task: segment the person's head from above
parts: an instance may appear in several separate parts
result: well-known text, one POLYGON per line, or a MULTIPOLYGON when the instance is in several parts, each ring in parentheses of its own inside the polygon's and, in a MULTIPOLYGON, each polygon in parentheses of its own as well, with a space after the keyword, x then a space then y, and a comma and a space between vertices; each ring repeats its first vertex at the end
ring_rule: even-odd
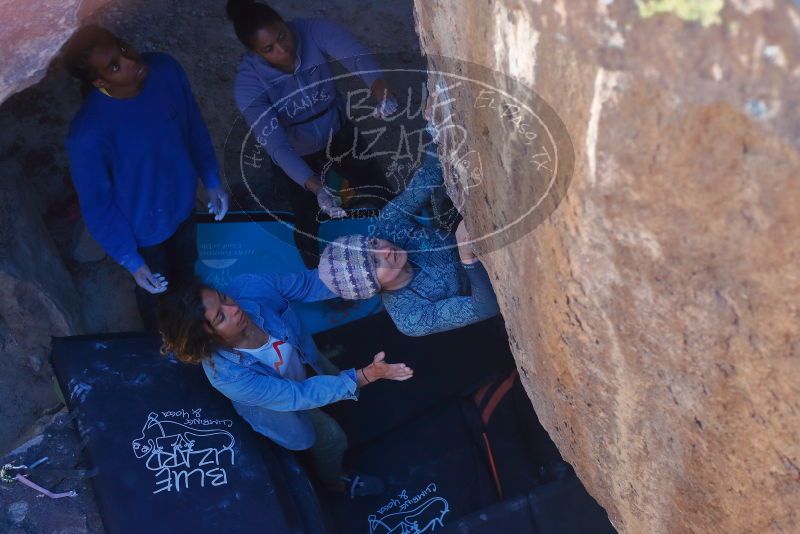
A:
POLYGON ((284 70, 292 70, 294 66, 296 49, 293 33, 279 14, 268 5, 250 0, 228 0, 226 7, 228 18, 232 21, 236 35, 247 48, 260 56, 271 65, 284 70))
POLYGON ((161 332, 163 345, 162 352, 172 352, 182 361, 189 363, 200 363, 211 356, 216 347, 237 347, 244 338, 250 323, 249 317, 236 301, 227 295, 195 279, 183 287, 163 295, 159 307, 159 328, 161 332))
POLYGON ((63 59, 68 72, 85 84, 106 90, 111 96, 126 97, 134 96, 141 90, 148 73, 148 68, 139 52, 123 40, 104 28, 94 25, 81 27, 68 41, 63 48, 63 59))
POLYGON ((318 270, 320 278, 331 291, 343 299, 352 300, 367 299, 383 291, 391 291, 399 289, 407 285, 411 278, 411 272, 407 251, 384 239, 372 238, 358 234, 338 238, 327 245, 321 256, 318 270))

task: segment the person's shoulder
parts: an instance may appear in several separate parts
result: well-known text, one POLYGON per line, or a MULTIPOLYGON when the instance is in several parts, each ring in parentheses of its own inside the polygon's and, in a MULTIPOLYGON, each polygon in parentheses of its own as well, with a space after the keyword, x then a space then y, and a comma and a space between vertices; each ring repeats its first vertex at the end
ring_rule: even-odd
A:
POLYGON ((312 41, 319 43, 321 38, 332 34, 337 35, 337 30, 343 30, 342 26, 330 19, 319 17, 303 18, 294 19, 288 24, 290 28, 299 38, 301 42, 312 41))
POLYGON ((68 130, 68 139, 72 139, 79 138, 85 134, 90 123, 90 118, 93 113, 92 106, 89 102, 91 98, 90 95, 75 114, 69 123, 68 130))
POLYGON ((417 302, 424 300, 414 289, 415 283, 413 279, 410 284, 402 288, 390 291, 385 291, 381 292, 382 301, 387 311, 394 312, 400 309, 406 309, 417 306, 417 302))
POLYGON ((418 296, 414 295, 412 291, 408 291, 404 288, 388 295, 384 295, 382 300, 386 311, 399 331, 404 335, 411 337, 417 337, 420 335, 418 331, 418 318, 417 313, 422 309, 423 305, 418 296))
POLYGON ((149 65, 151 69, 165 69, 176 70, 178 69, 183 70, 179 62, 169 54, 162 52, 147 52, 142 54, 144 61, 149 65))
POLYGON ((161 52, 148 52, 141 55, 150 68, 150 72, 149 76, 155 80, 160 84, 167 84, 167 85, 188 83, 188 78, 185 71, 179 62, 169 54, 161 52))
POLYGON ((338 26, 336 22, 328 18, 322 17, 303 17, 294 19, 286 24, 293 29, 300 29, 304 30, 315 29, 320 27, 331 26, 331 25, 338 26))
POLYGON ((257 71, 258 67, 258 56, 252 52, 246 52, 242 56, 238 66, 234 84, 235 88, 246 87, 255 84, 258 86, 262 85, 257 71))
POLYGON ((248 52, 242 56, 234 81, 234 97, 238 106, 242 111, 256 100, 269 99, 269 95, 266 89, 282 76, 274 69, 268 66, 264 60, 254 53, 248 52))
POLYGON ((224 293, 232 297, 238 296, 251 280, 254 275, 248 274, 240 274, 231 279, 222 289, 224 293))
POLYGON ((320 18, 312 17, 303 17, 301 18, 296 18, 291 20, 286 23, 288 27, 294 31, 298 31, 303 32, 310 30, 318 20, 322 20, 320 18))
POLYGON ((260 297, 268 297, 277 291, 275 287, 275 280, 278 276, 274 273, 262 273, 260 274, 242 274, 234 277, 224 289, 224 293, 235 299, 248 298, 256 299, 260 297))
POLYGON ((247 367, 239 364, 222 354, 221 349, 217 349, 212 353, 210 357, 203 360, 201 364, 206 375, 211 384, 216 387, 223 386, 240 378, 242 374, 248 372, 247 367))
POLYGON ((105 119, 108 115, 104 110, 104 98, 108 98, 101 94, 96 90, 92 90, 72 119, 69 124, 66 141, 68 146, 70 145, 92 143, 104 137, 105 119))

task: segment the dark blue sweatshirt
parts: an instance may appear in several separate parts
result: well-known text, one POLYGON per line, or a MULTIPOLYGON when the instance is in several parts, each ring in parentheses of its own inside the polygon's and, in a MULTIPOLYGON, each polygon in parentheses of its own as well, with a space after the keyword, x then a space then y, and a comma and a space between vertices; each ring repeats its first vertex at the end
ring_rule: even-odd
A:
POLYGON ((72 178, 78 194, 83 216, 90 233, 112 258, 133 273, 144 263, 136 248, 159 244, 169 238, 194 209, 198 175, 207 189, 220 186, 219 167, 209 134, 182 68, 172 57, 161 53, 147 53, 142 55, 150 70, 141 92, 131 99, 114 99, 94 88, 71 123, 66 145, 71 165, 72 178))

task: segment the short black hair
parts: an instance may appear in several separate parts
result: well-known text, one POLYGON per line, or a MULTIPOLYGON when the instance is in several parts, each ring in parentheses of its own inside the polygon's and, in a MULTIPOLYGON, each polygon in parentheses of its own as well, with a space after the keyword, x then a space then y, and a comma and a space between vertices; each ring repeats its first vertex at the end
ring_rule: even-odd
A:
POLYGON ((240 41, 248 48, 252 48, 252 38, 259 29, 277 22, 283 22, 283 18, 274 9, 267 5, 262 3, 258 3, 253 0, 228 0, 226 4, 226 12, 228 17, 233 23, 235 32, 240 41))
POLYGON ((62 49, 62 58, 64 66, 71 75, 85 83, 90 83, 100 77, 99 73, 92 66, 89 62, 89 58, 94 50, 99 46, 117 43, 120 39, 110 31, 97 25, 91 24, 79 28, 70 38, 62 49))

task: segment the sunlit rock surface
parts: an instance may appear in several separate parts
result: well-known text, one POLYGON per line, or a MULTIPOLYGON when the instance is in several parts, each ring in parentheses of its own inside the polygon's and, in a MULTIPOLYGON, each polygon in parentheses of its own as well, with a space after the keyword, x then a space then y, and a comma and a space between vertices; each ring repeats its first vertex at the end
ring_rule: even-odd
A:
POLYGON ((12 94, 36 83, 44 77, 48 64, 74 30, 80 26, 81 20, 109 0, 34 0, 22 2, 11 0, 0 0, 0 53, 3 58, 0 68, 0 103, 12 94))
MULTIPOLYGON (((574 173, 559 207, 542 223, 503 248, 485 254, 527 390, 544 425, 590 491, 607 510, 617 528, 626 532, 797 532, 800 528, 800 265, 800 9, 795 3, 764 0, 585 2, 415 0, 418 29, 425 52, 466 60, 495 69, 528 85, 552 107, 566 126, 574 153, 574 173)), ((453 119, 469 131, 468 147, 480 153, 485 186, 466 196, 465 214, 474 237, 493 231, 506 212, 536 198, 531 154, 514 142, 487 110, 476 107, 476 90, 464 87, 451 90, 453 119)))

